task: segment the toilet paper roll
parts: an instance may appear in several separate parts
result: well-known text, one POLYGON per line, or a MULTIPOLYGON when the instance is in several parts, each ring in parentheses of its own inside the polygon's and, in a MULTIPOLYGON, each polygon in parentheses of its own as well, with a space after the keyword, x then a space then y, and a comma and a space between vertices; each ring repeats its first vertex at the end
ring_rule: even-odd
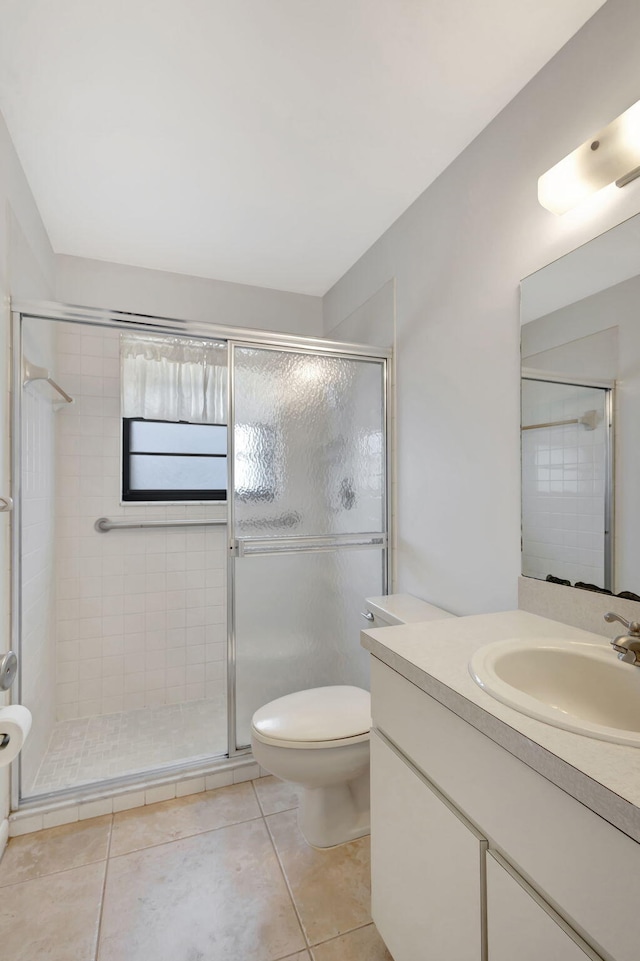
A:
POLYGON ((17 756, 22 748, 31 728, 32 718, 31 712, 25 707, 21 705, 11 705, 0 709, 0 768, 8 766, 17 756))

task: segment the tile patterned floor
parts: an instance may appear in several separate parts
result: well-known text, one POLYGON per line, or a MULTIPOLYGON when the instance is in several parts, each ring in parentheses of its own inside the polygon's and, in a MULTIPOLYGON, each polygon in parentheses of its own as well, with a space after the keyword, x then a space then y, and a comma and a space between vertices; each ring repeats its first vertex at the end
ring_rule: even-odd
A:
POLYGON ((0 940, 2 961, 224 961, 392 961, 369 917, 369 838, 365 838, 322 852, 306 846, 296 825, 296 792, 272 777, 258 780, 11 839, 0 865, 0 940))
POLYGON ((128 711, 114 714, 68 720, 56 724, 45 756, 33 784, 26 794, 31 796, 154 769, 188 759, 202 758, 225 754, 227 749, 226 737, 227 723, 225 697, 128 711))

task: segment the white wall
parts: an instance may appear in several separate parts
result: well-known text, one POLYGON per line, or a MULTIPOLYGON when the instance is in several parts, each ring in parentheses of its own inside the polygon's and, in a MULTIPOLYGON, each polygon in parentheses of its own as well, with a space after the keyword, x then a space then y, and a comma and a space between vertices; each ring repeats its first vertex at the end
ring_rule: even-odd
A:
MULTIPOLYGON (((2 427, 0 450, 0 494, 9 494, 9 358, 10 328, 9 297, 14 296, 36 299, 47 299, 53 295, 54 258, 49 242, 2 117, 0 115, 0 423, 2 427)), ((10 514, 0 514, 0 651, 4 653, 10 646, 9 567, 10 552, 9 548, 10 514)), ((2 821, 9 809, 9 779, 7 769, 0 769, 0 840, 2 836, 2 821)), ((0 704, 9 699, 0 697, 0 704)))
MULTIPOLYGON (((619 365, 618 326, 613 326, 581 336, 578 330, 567 331, 567 342, 533 353, 529 353, 530 328, 535 328, 538 323, 546 323, 547 317, 522 327, 522 367, 562 374, 572 374, 578 378, 613 381, 618 377, 619 365)), ((555 342, 558 331, 562 329, 561 322, 556 323, 556 318, 552 314, 553 323, 547 328, 554 333, 553 342, 555 342)), ((600 318, 606 322, 615 321, 615 317, 600 318)), ((559 311, 557 317, 559 322, 564 311, 559 311)))
POLYGON ((56 284, 55 299, 62 303, 136 312, 158 316, 286 332, 308 336, 322 336, 322 299, 314 296, 230 283, 77 257, 58 255, 56 259, 56 284))
POLYGON ((521 278, 640 210, 640 182, 607 192, 574 213, 558 219, 537 203, 537 177, 639 98, 640 82, 637 38, 640 33, 640 5, 634 0, 610 0, 324 297, 325 331, 333 329, 393 276, 396 280, 398 494, 398 589, 416 594, 460 615, 516 607, 519 564, 519 340, 518 285, 521 278))
POLYGON ((343 342, 360 343, 380 347, 393 347, 395 336, 395 292, 393 279, 385 283, 362 304, 330 330, 325 331, 329 339, 343 342))

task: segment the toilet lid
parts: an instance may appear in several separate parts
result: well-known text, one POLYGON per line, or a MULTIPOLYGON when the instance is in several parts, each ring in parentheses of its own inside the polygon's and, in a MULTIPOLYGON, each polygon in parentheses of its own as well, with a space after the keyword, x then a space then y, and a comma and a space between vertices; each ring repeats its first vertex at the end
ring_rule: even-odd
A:
POLYGON ((371 727, 370 694, 365 690, 351 686, 331 686, 300 691, 277 699, 260 708, 253 716, 252 726, 259 735, 283 741, 310 742, 338 740, 368 733, 371 727))

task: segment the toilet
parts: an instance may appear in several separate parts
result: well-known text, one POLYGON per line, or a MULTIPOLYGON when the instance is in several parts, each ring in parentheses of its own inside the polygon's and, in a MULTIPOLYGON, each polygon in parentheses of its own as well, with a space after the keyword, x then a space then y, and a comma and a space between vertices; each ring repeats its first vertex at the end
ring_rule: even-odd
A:
POLYGON ((322 848, 333 846, 369 833, 369 735, 371 720, 369 693, 361 688, 350 686, 330 686, 300 691, 274 700, 257 711, 252 719, 252 748, 255 760, 263 767, 282 780, 302 786, 298 815, 299 827, 310 845, 322 848))
MULTIPOLYGON (((299 826, 307 842, 314 847, 327 848, 368 834, 370 829, 369 768, 370 694, 361 688, 347 685, 336 685, 305 690, 286 695, 268 703, 255 712, 252 720, 251 739, 254 758, 263 768, 282 780, 291 782, 302 787, 298 817, 299 826)), ((369 628, 440 619, 455 615, 408 595, 391 595, 368 599, 365 614, 369 628)))

